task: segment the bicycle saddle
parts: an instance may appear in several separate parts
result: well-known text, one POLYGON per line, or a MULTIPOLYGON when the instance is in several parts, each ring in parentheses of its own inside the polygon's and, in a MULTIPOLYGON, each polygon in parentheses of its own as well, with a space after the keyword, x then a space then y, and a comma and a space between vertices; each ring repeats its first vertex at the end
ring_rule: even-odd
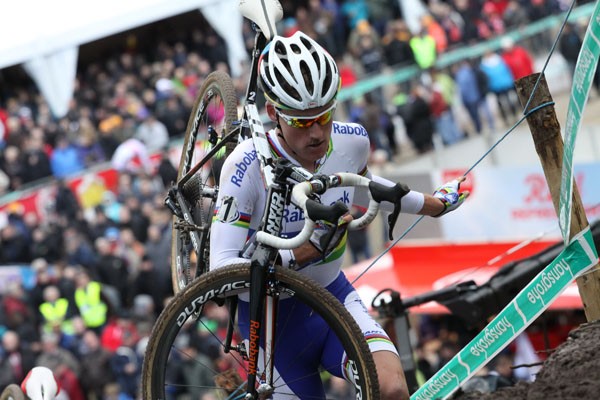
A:
POLYGON ((272 39, 277 33, 275 25, 277 21, 281 20, 283 16, 283 10, 279 0, 240 0, 238 7, 243 16, 254 22, 259 28, 268 41, 272 39))

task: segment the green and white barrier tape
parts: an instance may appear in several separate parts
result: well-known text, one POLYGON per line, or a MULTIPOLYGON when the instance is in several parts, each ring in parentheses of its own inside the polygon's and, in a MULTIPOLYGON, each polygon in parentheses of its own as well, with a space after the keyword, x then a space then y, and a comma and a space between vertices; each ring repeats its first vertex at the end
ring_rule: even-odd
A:
POLYGON ((489 362, 494 356, 509 344, 541 314, 560 294, 576 278, 598 263, 598 256, 589 226, 579 233, 569 242, 572 206, 573 172, 573 153, 582 115, 587 101, 600 53, 600 2, 597 2, 590 20, 576 66, 565 128, 565 141, 559 205, 559 224, 566 247, 553 262, 542 271, 464 348, 417 391, 411 396, 411 400, 444 399, 450 396, 470 377, 489 362))
POLYGON ((573 182, 573 155, 576 139, 579 129, 581 120, 588 98, 592 82, 594 78, 600 52, 600 2, 597 2, 586 31, 574 73, 570 99, 566 119, 563 161, 558 219, 564 242, 567 244, 570 234, 573 182))
POLYGON ((445 399, 459 389, 460 385, 473 375, 499 352, 510 343, 553 302, 570 283, 597 263, 598 255, 595 248, 592 234, 589 226, 575 236, 555 260, 542 271, 465 347, 439 371, 411 396, 411 400, 445 399))

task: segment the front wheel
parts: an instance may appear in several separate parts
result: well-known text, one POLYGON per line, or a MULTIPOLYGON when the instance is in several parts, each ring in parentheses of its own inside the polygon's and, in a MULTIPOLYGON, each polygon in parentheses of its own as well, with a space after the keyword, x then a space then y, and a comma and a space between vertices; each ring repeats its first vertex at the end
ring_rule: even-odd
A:
MULTIPOLYGON (((183 395, 199 398, 208 393, 224 399, 244 398, 249 365, 245 359, 244 346, 248 323, 243 316, 243 299, 247 297, 250 284, 250 271, 249 262, 223 268, 204 274, 175 296, 161 314, 155 324, 146 349, 142 377, 143 399, 169 399, 183 395), (235 328, 232 345, 236 350, 225 353, 225 339, 228 327, 235 328), (238 307, 227 307, 239 303, 238 307)), ((291 270, 277 267, 268 290, 269 295, 280 299, 276 308, 274 344, 271 348, 275 362, 275 373, 272 382, 261 381, 264 387, 271 388, 269 398, 379 399, 379 390, 375 365, 362 332, 350 314, 334 296, 315 282, 291 270), (292 344, 286 342, 288 334, 294 334, 301 339, 292 344), (308 317, 301 321, 290 318, 299 311, 308 317), (346 379, 335 378, 336 371, 341 371, 346 379), (331 358, 328 353, 337 355, 331 358)), ((256 373, 259 380, 264 373, 259 365, 256 373)))

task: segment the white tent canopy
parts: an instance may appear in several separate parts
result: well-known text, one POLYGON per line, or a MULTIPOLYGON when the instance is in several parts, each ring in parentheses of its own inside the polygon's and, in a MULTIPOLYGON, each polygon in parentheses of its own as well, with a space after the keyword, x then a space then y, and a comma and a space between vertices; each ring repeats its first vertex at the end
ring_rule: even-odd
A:
POLYGON ((200 10, 205 17, 228 44, 230 66, 234 76, 240 73, 240 62, 246 58, 242 36, 242 18, 237 9, 237 0, 105 0, 101 2, 85 0, 20 0, 3 4, 0 28, 0 68, 25 63, 25 69, 32 77, 47 100, 54 115, 61 116, 66 113, 72 93, 77 61, 78 47, 83 44, 127 30, 196 9, 200 10), (225 30, 220 25, 225 21, 227 25, 225 30))

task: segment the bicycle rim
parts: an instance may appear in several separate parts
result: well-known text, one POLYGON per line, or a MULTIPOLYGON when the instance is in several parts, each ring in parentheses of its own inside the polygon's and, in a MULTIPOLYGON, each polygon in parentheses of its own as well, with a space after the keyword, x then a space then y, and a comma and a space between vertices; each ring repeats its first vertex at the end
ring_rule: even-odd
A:
MULTIPOLYGON (((248 364, 238 352, 233 351, 226 356, 223 351, 223 332, 210 326, 212 319, 221 318, 221 322, 234 320, 236 316, 228 313, 226 307, 217 305, 221 301, 247 292, 249 285, 249 263, 222 268, 203 275, 174 297, 162 313, 154 326, 146 351, 142 375, 143 399, 166 399, 186 394, 196 398, 210 391, 219 399, 242 399, 245 394, 245 376, 248 364), (190 380, 190 371, 194 371, 195 380, 190 380), (216 348, 212 348, 206 344, 211 342, 216 348), (187 365, 187 373, 182 372, 187 365)), ((308 307, 330 327, 330 335, 335 334, 342 344, 349 361, 346 369, 355 371, 347 381, 322 372, 332 366, 321 365, 321 369, 299 379, 315 379, 323 385, 327 399, 379 399, 379 393, 375 365, 362 333, 352 317, 336 298, 313 281, 293 271, 277 268, 275 275, 277 295, 294 297, 308 307)), ((311 338, 293 351, 297 358, 289 360, 291 369, 301 356, 311 350, 310 346, 317 346, 318 340, 326 332, 311 332, 311 338)), ((276 379, 273 385, 274 389, 273 398, 298 398, 281 387, 283 381, 276 379)), ((283 315, 278 315, 278 329, 292 322, 283 315)), ((236 331, 233 339, 242 342, 240 331, 236 331)), ((278 350, 276 345, 274 351, 276 359, 278 350)), ((287 368, 278 363, 277 368, 287 368)))
POLYGON ((25 400, 25 396, 23 392, 20 387, 16 384, 10 384, 4 389, 0 395, 0 400, 25 400))
POLYGON ((235 147, 237 143, 237 136, 234 132, 234 137, 223 146, 218 143, 228 134, 237 130, 233 123, 238 120, 237 107, 237 100, 234 87, 230 77, 226 73, 218 71, 208 75, 196 99, 186 130, 178 172, 178 183, 206 154, 213 146, 222 146, 220 150, 184 185, 184 191, 195 225, 200 227, 198 245, 200 254, 196 254, 190 238, 189 229, 177 216, 173 217, 171 257, 173 290, 175 294, 206 269, 208 261, 208 248, 210 227, 215 197, 202 196, 203 188, 216 188, 222 163, 235 147), (209 127, 213 128, 213 144, 209 140, 209 127))

